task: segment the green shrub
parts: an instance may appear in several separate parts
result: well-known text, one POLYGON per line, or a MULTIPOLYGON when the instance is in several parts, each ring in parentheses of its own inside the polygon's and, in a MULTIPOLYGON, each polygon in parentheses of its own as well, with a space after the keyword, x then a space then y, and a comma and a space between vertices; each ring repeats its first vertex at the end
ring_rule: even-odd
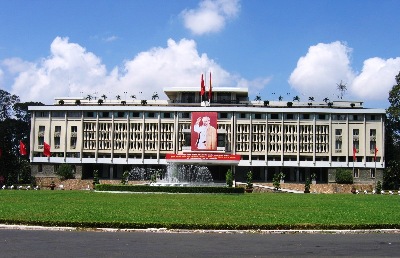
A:
POLYGON ((277 173, 275 175, 274 173, 273 181, 273 185, 275 190, 277 191, 281 188, 280 181, 281 175, 277 173))
POLYGON ((341 168, 337 168, 336 171, 336 183, 343 184, 353 184, 353 178, 352 171, 348 169, 341 168))
POLYGON ((125 170, 127 171, 124 171, 124 172, 121 179, 121 184, 125 185, 126 184, 127 184, 129 177, 129 171, 125 170))
POLYGON ((61 164, 58 169, 55 173, 60 179, 60 180, 73 179, 75 178, 75 172, 72 166, 72 165, 64 163, 65 164, 61 164))
POLYGON ((247 174, 247 181, 246 188, 252 188, 253 186, 252 179, 253 181, 253 176, 252 171, 249 171, 247 174))
POLYGON ((96 190, 101 191, 116 191, 139 192, 155 192, 178 193, 224 193, 226 194, 231 193, 244 193, 244 188, 237 188, 215 187, 190 187, 168 186, 160 186, 138 185, 120 185, 100 184, 96 186, 96 190))
POLYGON ((226 174, 226 183, 228 187, 232 187, 233 185, 233 174, 231 170, 232 169, 228 169, 227 173, 226 174))
POLYGON ((382 190, 382 185, 381 181, 378 181, 376 185, 376 192, 377 194, 381 194, 382 190))

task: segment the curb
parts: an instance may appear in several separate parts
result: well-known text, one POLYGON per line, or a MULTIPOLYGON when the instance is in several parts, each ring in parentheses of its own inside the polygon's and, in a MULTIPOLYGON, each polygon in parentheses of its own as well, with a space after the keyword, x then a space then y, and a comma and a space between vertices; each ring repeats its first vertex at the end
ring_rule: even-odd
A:
POLYGON ((136 232, 159 233, 186 233, 215 234, 367 234, 371 233, 392 234, 400 234, 400 229, 379 229, 357 230, 190 230, 178 229, 156 228, 139 229, 135 229, 99 228, 88 228, 66 227, 52 227, 40 226, 18 225, 14 225, 0 224, 0 230, 36 230, 59 231, 103 232, 136 232))

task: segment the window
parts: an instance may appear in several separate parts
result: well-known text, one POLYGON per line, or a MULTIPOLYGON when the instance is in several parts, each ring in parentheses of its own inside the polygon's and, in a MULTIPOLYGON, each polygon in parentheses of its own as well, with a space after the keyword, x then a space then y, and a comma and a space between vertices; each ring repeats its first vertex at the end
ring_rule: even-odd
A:
POLYGON ((52 113, 52 117, 64 117, 65 116, 65 112, 63 111, 53 111, 52 113))
POLYGON ((359 176, 359 169, 354 169, 354 176, 353 174, 354 178, 358 178, 359 176))
POLYGON ((239 118, 244 119, 248 118, 247 114, 245 113, 239 113, 239 118))
POLYGON ((130 112, 130 117, 135 118, 141 118, 142 117, 142 113, 138 112, 130 112))
POLYGON ((370 176, 371 178, 375 178, 375 169, 370 169, 370 176))
POLYGON ((49 113, 45 111, 37 111, 39 112, 35 112, 36 117, 48 117, 49 113))
POLYGON ((188 112, 182 112, 184 113, 180 113, 179 116, 182 118, 186 119, 190 119, 191 118, 191 114, 188 112))
POLYGON ((54 135, 54 147, 55 149, 59 149, 60 147, 60 142, 61 130, 61 126, 55 126, 54 135))
POLYGON ((110 118, 112 113, 110 112, 99 112, 99 117, 102 118, 110 118))
POLYGON ((295 116, 293 115, 295 114, 286 114, 286 119, 289 120, 293 120, 295 116))
POLYGON ((224 113, 219 113, 218 116, 218 118, 223 119, 227 119, 231 118, 231 114, 229 113, 228 113, 222 112, 224 113))
POLYGON ((157 117, 157 113, 153 112, 146 112, 145 115, 146 118, 156 118, 157 117))
POLYGON ((326 120, 327 118, 326 114, 318 114, 318 120, 326 120))
POLYGON ((217 147, 225 147, 225 134, 217 134, 217 147))
POLYGON ((119 118, 124 118, 128 115, 127 114, 126 112, 115 112, 114 115, 114 117, 119 118))
POLYGON ((68 111, 67 116, 70 117, 81 117, 81 112, 68 111))
POLYGON ((339 114, 341 115, 337 114, 333 114, 335 115, 332 115, 332 119, 335 120, 346 120, 347 118, 347 116, 345 115, 339 114))
POLYGON ((194 103, 195 99, 195 93, 188 92, 184 92, 183 91, 182 96, 181 102, 184 103, 194 103))
POLYGON ((231 93, 227 92, 219 92, 217 95, 217 102, 220 103, 230 103, 231 101, 231 93))
POLYGON ((259 113, 252 114, 255 116, 252 118, 257 119, 265 119, 265 114, 260 113, 259 113))
POLYGON ((97 116, 97 112, 89 111, 88 112, 84 112, 84 117, 96 118, 95 117, 97 116))
POLYGON ((174 117, 174 113, 170 112, 164 112, 166 113, 161 113, 161 118, 173 118, 174 117))
POLYGON ((274 113, 272 114, 270 114, 270 119, 271 119, 275 120, 280 119, 280 114, 274 113))
POLYGON ((71 132, 70 143, 70 147, 71 149, 75 149, 77 144, 77 126, 71 126, 71 132))
POLYGON ((340 153, 342 149, 342 141, 340 141, 336 140, 335 143, 335 152, 340 153))
POLYGON ((191 133, 189 132, 185 132, 184 135, 184 140, 182 144, 184 146, 191 146, 191 133))
POLYGON ((302 114, 302 116, 301 116, 303 120, 309 120, 310 118, 310 114, 302 114))
POLYGON ((42 149, 44 144, 44 138, 45 130, 45 126, 39 126, 38 139, 38 145, 39 149, 42 149))
POLYGON ((359 136, 359 129, 353 129, 353 136, 359 136))
POLYGON ((336 129, 335 132, 336 137, 337 136, 341 136, 342 134, 342 129, 336 129))

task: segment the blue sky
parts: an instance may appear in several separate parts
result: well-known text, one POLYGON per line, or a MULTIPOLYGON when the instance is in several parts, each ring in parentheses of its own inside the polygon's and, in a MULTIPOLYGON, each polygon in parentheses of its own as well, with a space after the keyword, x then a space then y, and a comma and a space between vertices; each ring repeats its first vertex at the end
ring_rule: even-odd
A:
POLYGON ((388 92, 395 83, 395 76, 400 72, 400 1, 394 0, 227 0, 175 0, 167 1, 155 0, 115 1, 87 0, 83 1, 19 0, 0 0, 0 83, 0 87, 21 97, 21 101, 40 101, 50 105, 55 97, 66 96, 107 95, 109 99, 119 95, 136 95, 141 98, 149 98, 156 91, 163 100, 167 97, 162 93, 164 87, 183 86, 199 87, 201 74, 212 72, 213 86, 217 87, 236 86, 249 88, 251 100, 259 93, 263 100, 277 100, 280 94, 288 101, 297 95, 306 102, 311 95, 319 102, 326 97, 332 100, 338 100, 337 84, 342 81, 348 87, 344 99, 364 101, 367 107, 387 108, 388 92))

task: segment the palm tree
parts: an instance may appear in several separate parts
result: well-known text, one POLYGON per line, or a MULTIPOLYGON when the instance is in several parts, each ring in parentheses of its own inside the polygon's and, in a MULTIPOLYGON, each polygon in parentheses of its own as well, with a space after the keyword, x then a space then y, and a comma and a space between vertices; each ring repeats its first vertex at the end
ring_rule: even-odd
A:
POLYGON ((280 95, 278 99, 280 100, 278 101, 280 101, 284 100, 283 99, 282 95, 281 97, 280 95))
POLYGON ((328 103, 329 99, 329 98, 326 97, 322 100, 326 103, 328 103))
POLYGON ((152 100, 155 100, 156 98, 159 99, 158 93, 156 92, 154 92, 152 96, 152 100))
POLYGON ((121 98, 120 95, 117 95, 116 98, 118 100, 122 99, 121 98))
POLYGON ((257 94, 254 100, 257 101, 261 101, 261 97, 259 93, 258 96, 257 94))
POLYGON ((132 95, 130 96, 132 99, 136 99, 136 95, 132 95))
POLYGON ((91 95, 87 95, 86 99, 90 101, 93 97, 91 95))
POLYGON ((309 97, 309 101, 314 101, 314 97, 309 97))
POLYGON ((293 101, 298 101, 299 103, 300 99, 299 96, 296 95, 293 99, 293 101))
POLYGON ((340 94, 340 99, 342 99, 347 89, 347 84, 343 84, 342 79, 338 85, 337 83, 337 89, 339 90, 340 94))
POLYGON ((104 93, 101 97, 105 100, 104 101, 108 98, 107 97, 104 93))

